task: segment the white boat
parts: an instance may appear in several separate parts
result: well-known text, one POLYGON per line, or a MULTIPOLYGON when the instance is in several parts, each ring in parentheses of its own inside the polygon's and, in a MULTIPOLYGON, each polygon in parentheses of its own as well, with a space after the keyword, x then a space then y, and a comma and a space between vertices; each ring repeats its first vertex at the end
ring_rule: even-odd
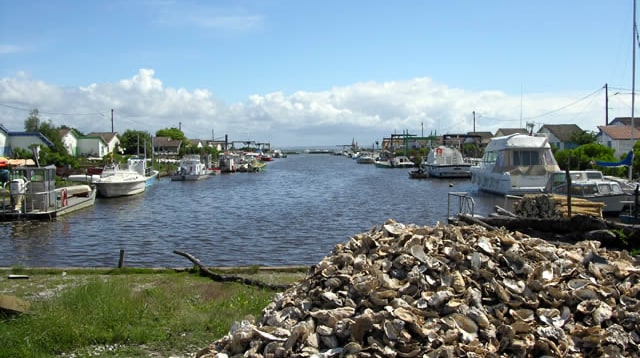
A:
POLYGON ((500 195, 521 195, 531 193, 542 193, 551 174, 560 170, 546 136, 519 134, 492 138, 488 145, 480 162, 475 166, 471 166, 471 175, 472 183, 476 185, 479 190, 500 195))
POLYGON ((560 171, 552 173, 545 188, 545 192, 562 195, 566 195, 570 192, 572 197, 586 199, 590 201, 604 203, 603 214, 608 216, 620 214, 623 210, 628 209, 634 201, 634 195, 625 192, 620 184, 617 181, 606 179, 601 171, 593 170, 571 170, 569 173, 572 184, 568 185, 565 171, 560 171))
POLYGON ((406 156, 402 155, 400 156, 395 156, 391 158, 387 158, 385 159, 379 158, 374 161, 374 165, 379 168, 411 168, 415 167, 415 163, 406 156))
POLYGON ((133 156, 128 159, 126 167, 121 167, 120 165, 113 163, 106 166, 98 178, 92 178, 92 183, 97 187, 99 195, 105 198, 109 198, 127 196, 139 194, 145 191, 147 187, 153 184, 157 179, 158 171, 147 167, 145 157, 133 156))
POLYGON ((42 167, 15 167, 10 172, 10 180, 5 183, 2 189, 6 194, 0 198, 0 221, 31 220, 50 220, 94 205, 97 191, 95 186, 83 185, 76 185, 59 188, 55 188, 56 167, 53 165, 42 167))
POLYGON ((159 175, 159 171, 154 169, 147 166, 147 158, 143 156, 133 156, 128 158, 127 163, 127 168, 138 173, 143 175, 145 178, 145 186, 148 187, 154 184, 157 180, 159 175))
POLYGON ((361 164, 373 164, 375 163, 375 159, 373 155, 373 154, 365 152, 366 153, 361 153, 357 156, 356 161, 356 163, 361 164))
POLYGON ((440 146, 431 149, 425 161, 423 161, 422 166, 423 170, 431 177, 446 178, 471 178, 471 168, 472 164, 469 162, 465 162, 462 155, 458 149, 454 147, 444 146, 440 146))
POLYGON ((195 181, 204 179, 208 179, 210 176, 210 172, 207 167, 205 163, 201 160, 200 156, 196 154, 189 154, 183 156, 179 163, 179 167, 175 173, 171 175, 171 181, 195 181))

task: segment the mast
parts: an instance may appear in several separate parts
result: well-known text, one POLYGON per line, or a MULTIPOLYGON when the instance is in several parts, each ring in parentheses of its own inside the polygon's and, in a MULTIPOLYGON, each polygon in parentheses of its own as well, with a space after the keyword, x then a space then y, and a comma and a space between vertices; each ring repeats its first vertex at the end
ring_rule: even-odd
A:
POLYGON ((629 167, 629 180, 632 180, 634 149, 633 151, 634 143, 634 136, 635 122, 634 118, 635 102, 635 79, 636 45, 636 0, 633 0, 633 33, 632 37, 633 41, 632 62, 632 91, 631 114, 631 128, 630 137, 631 141, 632 161, 629 167))

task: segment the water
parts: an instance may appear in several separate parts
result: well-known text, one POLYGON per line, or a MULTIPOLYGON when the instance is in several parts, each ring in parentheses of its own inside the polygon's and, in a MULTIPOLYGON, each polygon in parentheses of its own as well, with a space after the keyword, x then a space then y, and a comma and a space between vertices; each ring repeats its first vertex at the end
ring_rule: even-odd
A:
POLYGON ((328 254, 336 244, 344 242, 354 235, 380 225, 390 218, 406 224, 431 225, 446 221, 448 191, 469 191, 476 199, 476 213, 484 214, 492 212, 497 198, 475 193, 469 180, 413 180, 408 178, 408 169, 381 169, 369 164, 358 164, 348 157, 325 154, 297 154, 271 161, 264 172, 225 174, 195 182, 173 182, 164 177, 141 195, 123 198, 97 199, 95 206, 60 218, 53 222, 0 223, 0 266, 53 267, 117 267, 120 249, 125 250, 125 265, 129 267, 184 267, 192 264, 172 251, 179 250, 191 253, 207 266, 262 265, 269 266, 315 264, 328 254))

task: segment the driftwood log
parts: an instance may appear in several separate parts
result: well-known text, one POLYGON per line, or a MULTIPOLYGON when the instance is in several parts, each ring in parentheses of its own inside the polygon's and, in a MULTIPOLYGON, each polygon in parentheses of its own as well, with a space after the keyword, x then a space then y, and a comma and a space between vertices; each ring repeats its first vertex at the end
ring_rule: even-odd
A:
POLYGON ((220 282, 236 282, 241 283, 246 285, 255 286, 261 288, 265 288, 277 291, 282 291, 289 287, 289 285, 273 284, 266 283, 258 280, 249 279, 244 277, 239 276, 227 275, 221 275, 214 272, 210 270, 205 266, 200 263, 200 260, 189 254, 178 250, 174 250, 173 252, 188 259, 199 268, 199 272, 201 276, 208 277, 215 281, 220 282))

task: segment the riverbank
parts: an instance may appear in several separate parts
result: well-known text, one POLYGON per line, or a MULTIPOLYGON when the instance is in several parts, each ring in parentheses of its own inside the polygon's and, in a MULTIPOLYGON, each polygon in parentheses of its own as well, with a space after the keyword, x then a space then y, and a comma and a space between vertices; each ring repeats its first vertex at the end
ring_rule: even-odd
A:
MULTIPOLYGON (((193 357, 197 351, 226 334, 233 322, 240 321, 248 315, 257 317, 262 309, 272 300, 277 291, 231 282, 215 282, 192 268, 123 269, 105 268, 25 268, 0 268, 0 297, 13 297, 27 304, 23 313, 0 310, 0 339, 8 349, 0 350, 0 357, 78 357, 82 356, 173 357, 193 357)), ((308 267, 261 268, 257 266, 209 269, 222 275, 233 275, 274 285, 288 285, 305 277, 308 267)))

